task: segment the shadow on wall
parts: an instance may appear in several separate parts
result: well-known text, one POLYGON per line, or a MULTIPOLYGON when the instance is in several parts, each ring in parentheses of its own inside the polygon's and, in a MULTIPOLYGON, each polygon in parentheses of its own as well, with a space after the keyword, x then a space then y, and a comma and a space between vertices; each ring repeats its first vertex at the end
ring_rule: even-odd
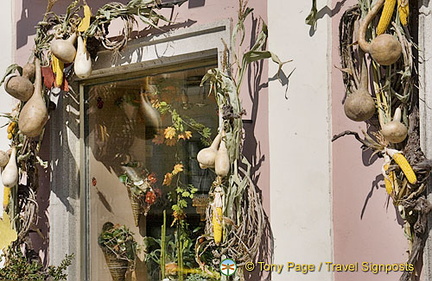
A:
MULTIPOLYGON (((244 81, 248 81, 248 85, 249 97, 252 102, 251 113, 250 111, 251 121, 245 121, 244 124, 245 135, 244 146, 244 152, 245 156, 252 165, 252 181, 260 196, 262 202, 262 191, 257 185, 260 175, 260 169, 266 158, 262 153, 261 144, 257 141, 256 136, 259 131, 255 132, 260 100, 260 91, 268 86, 268 84, 262 76, 263 71, 264 61, 258 61, 248 66, 247 77, 244 81)), ((256 258, 255 262, 260 262, 271 263, 273 259, 274 244, 273 235, 268 217, 265 213, 264 232, 260 244, 260 250, 256 258)), ((245 276, 246 280, 271 280, 271 272, 255 270, 251 272, 245 272, 245 276)), ((257 38, 256 37, 259 31, 259 19, 253 16, 252 19, 250 46, 253 46, 257 38)), ((288 78, 282 83, 288 86, 288 78)))
MULTIPOLYGON (((332 9, 327 6, 325 6, 319 10, 316 14, 315 19, 317 21, 327 15, 330 17, 332 17, 338 13, 339 13, 341 9, 347 0, 341 0, 343 1, 338 1, 333 9, 332 9)), ((312 36, 315 34, 316 30, 313 25, 310 29, 309 31, 309 35, 312 36)))
POLYGON ((201 7, 205 6, 205 0, 189 0, 188 3, 188 8, 194 8, 201 7))
MULTIPOLYGON (((29 37, 35 35, 36 31, 35 26, 42 20, 45 13, 48 1, 46 0, 22 0, 21 10, 21 14, 17 17, 16 26, 16 48, 19 49, 29 44, 33 45, 33 42, 29 42, 29 37)), ((67 0, 57 0, 53 7, 53 11, 57 14, 64 14, 68 5, 73 1, 67 0)), ((96 12, 98 8, 109 2, 115 2, 126 3, 130 0, 118 0, 114 1, 108 0, 93 0, 91 4, 90 4, 94 13, 96 12)), ((17 2, 15 11, 19 5, 17 2)))

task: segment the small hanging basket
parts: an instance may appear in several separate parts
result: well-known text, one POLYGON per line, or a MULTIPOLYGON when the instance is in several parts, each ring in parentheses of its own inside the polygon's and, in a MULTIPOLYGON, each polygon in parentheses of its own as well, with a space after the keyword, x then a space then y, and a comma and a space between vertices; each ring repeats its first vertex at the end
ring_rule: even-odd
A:
POLYGON ((128 261, 124 259, 120 259, 113 253, 109 250, 107 249, 103 249, 104 254, 107 265, 111 275, 113 279, 113 281, 125 281, 125 276, 127 271, 129 267, 129 263, 128 261))
POLYGON ((142 204, 144 201, 142 197, 144 196, 135 195, 130 189, 131 188, 127 188, 128 192, 128 196, 130 200, 131 206, 135 224, 135 226, 138 226, 139 224, 139 218, 141 214, 143 214, 142 208, 142 204))

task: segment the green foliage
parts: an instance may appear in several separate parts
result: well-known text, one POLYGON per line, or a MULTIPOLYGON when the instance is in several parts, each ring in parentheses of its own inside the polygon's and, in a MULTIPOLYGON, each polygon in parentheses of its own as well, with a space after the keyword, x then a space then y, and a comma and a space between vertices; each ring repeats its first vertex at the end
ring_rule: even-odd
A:
POLYGON ((99 245, 103 248, 110 251, 118 257, 119 259, 123 259, 131 261, 135 259, 137 244, 133 237, 133 233, 123 225, 114 225, 108 222, 103 225, 103 230, 100 235, 98 241, 99 245))
POLYGON ((172 210, 176 212, 183 213, 183 209, 187 208, 188 204, 186 199, 193 199, 194 195, 198 190, 199 189, 195 188, 192 184, 190 184, 185 186, 181 185, 178 185, 175 190, 176 194, 176 199, 177 199, 176 203, 172 205, 172 210))
POLYGON ((51 266, 45 267, 40 263, 34 261, 30 262, 26 259, 20 251, 12 252, 11 251, 7 257, 6 267, 0 269, 0 280, 9 280, 32 281, 38 281, 53 280, 57 281, 62 280, 67 280, 67 275, 65 272, 68 266, 70 266, 74 257, 74 254, 66 255, 64 259, 59 266, 51 266))
POLYGON ((170 114, 172 121, 172 126, 179 132, 183 132, 188 129, 191 129, 197 132, 201 137, 201 142, 205 145, 210 145, 211 141, 211 129, 208 127, 196 121, 196 120, 185 115, 180 115, 175 108, 174 109, 171 105, 164 101, 162 101, 157 104, 156 108, 157 108, 161 115, 170 114))

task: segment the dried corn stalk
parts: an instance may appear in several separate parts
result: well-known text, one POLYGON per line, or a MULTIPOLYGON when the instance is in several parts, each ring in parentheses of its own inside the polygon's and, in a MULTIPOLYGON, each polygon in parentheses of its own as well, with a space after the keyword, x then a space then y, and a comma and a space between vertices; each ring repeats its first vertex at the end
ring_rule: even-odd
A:
MULTIPOLYGON (((431 205, 426 199, 425 193, 427 180, 431 169, 431 161, 427 160, 420 148, 418 102, 418 94, 415 87, 413 55, 412 48, 414 44, 406 33, 404 28, 409 7, 407 1, 398 1, 399 17, 404 17, 404 20, 396 20, 389 11, 394 1, 385 1, 389 6, 385 16, 391 19, 388 27, 381 26, 377 33, 387 32, 396 36, 402 46, 402 59, 393 65, 384 67, 377 64, 369 58, 369 68, 371 73, 373 94, 376 100, 377 114, 369 122, 371 134, 364 133, 364 139, 360 138, 356 132, 347 131, 334 137, 333 140, 348 134, 354 135, 364 145, 363 149, 371 149, 377 154, 385 159, 383 166, 383 173, 386 189, 394 204, 400 212, 405 224, 405 233, 409 241, 409 254, 408 263, 418 266, 427 236, 427 215, 431 209, 431 205), (398 107, 402 109, 402 121, 408 128, 408 137, 402 143, 394 144, 385 140, 380 131, 382 125, 390 121, 393 113, 398 107), (405 2, 405 6, 401 7, 401 2, 405 2)), ((352 92, 357 86, 359 82, 359 73, 358 48, 356 44, 357 27, 362 18, 367 14, 372 4, 370 0, 360 0, 358 5, 351 8, 346 11, 340 21, 340 52, 344 82, 347 93, 352 92)), ((406 272, 401 277, 401 281, 415 280, 420 272, 406 272)), ((376 36, 374 23, 369 28, 369 40, 376 36)))

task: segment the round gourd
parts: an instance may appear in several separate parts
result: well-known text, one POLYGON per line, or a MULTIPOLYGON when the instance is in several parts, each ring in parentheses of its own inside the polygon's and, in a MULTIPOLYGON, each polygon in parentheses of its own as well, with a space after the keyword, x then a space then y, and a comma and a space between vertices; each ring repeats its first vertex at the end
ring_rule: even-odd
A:
POLYGON ((10 75, 6 80, 4 85, 5 91, 13 97, 22 101, 26 101, 29 100, 32 95, 34 90, 34 86, 33 85, 29 79, 25 77, 16 75, 10 75))
POLYGON ((400 57, 402 53, 402 47, 399 41, 393 36, 389 34, 382 34, 373 39, 370 43, 365 40, 367 28, 370 23, 384 4, 385 0, 378 0, 378 2, 374 5, 370 11, 366 16, 362 22, 359 28, 359 32, 358 41, 359 45, 363 51, 369 53, 376 62, 382 65, 387 66, 392 64, 396 62, 400 57))

